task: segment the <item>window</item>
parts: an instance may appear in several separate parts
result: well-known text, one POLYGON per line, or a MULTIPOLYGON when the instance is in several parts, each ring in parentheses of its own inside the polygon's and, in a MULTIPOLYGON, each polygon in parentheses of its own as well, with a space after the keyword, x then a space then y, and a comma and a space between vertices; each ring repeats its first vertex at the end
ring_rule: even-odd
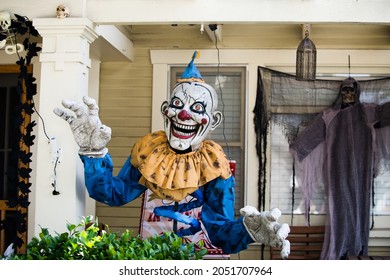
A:
MULTIPOLYGON (((283 127, 279 125, 278 118, 283 118, 283 114, 273 114, 271 121, 271 173, 271 207, 277 207, 284 213, 303 214, 305 210, 304 208, 302 195, 299 189, 299 185, 297 181, 293 182, 293 161, 289 151, 289 145, 283 131, 283 127)), ((325 192, 322 186, 317 193, 315 193, 311 203, 310 210, 311 214, 325 214, 325 192)), ((311 114, 304 117, 309 118, 314 115, 311 114)))
POLYGON ((17 197, 17 190, 15 184, 9 183, 17 181, 10 176, 17 176, 17 163, 15 157, 12 156, 12 152, 15 148, 15 133, 13 132, 15 128, 12 126, 15 115, 14 109, 18 103, 16 90, 17 80, 17 73, 4 73, 0 75, 0 125, 0 170, 1 168, 0 177, 1 183, 0 200, 5 200, 17 197))
MULTIPOLYGON (((324 88, 316 90, 315 94, 310 92, 302 93, 304 101, 287 100, 279 97, 271 97, 272 101, 271 109, 272 113, 270 129, 271 135, 270 139, 271 143, 270 147, 271 151, 270 159, 271 163, 270 173, 271 181, 271 207, 277 207, 281 209, 283 213, 292 214, 304 214, 304 207, 302 197, 297 180, 293 181, 293 161, 289 151, 289 146, 285 131, 286 127, 280 124, 305 123, 329 106, 335 99, 334 95, 330 94, 324 88), (302 113, 301 105, 310 107, 309 113, 302 113)), ((374 181, 373 192, 373 213, 376 215, 390 215, 390 172, 385 170, 376 177, 374 181)), ((319 186, 318 192, 314 194, 310 207, 310 214, 326 214, 326 194, 324 186, 319 186)), ((375 94, 376 88, 374 92, 370 92, 366 89, 366 93, 361 95, 360 101, 368 103, 371 102, 379 103, 388 102, 388 97, 389 91, 385 90, 381 90, 380 94, 375 94), (372 96, 381 96, 374 100, 372 96)), ((379 79, 384 77, 374 77, 367 74, 354 78, 358 81, 379 79)), ((320 79, 335 80, 335 76, 327 76, 320 79)), ((337 81, 344 79, 346 77, 338 76, 337 81)), ((279 95, 276 91, 274 94, 279 95)))
MULTIPOLYGON (((277 116, 274 115, 271 122, 271 196, 271 207, 278 207, 284 213, 304 214, 304 210, 302 196, 297 181, 295 181, 295 191, 293 191, 293 183, 292 158, 289 152, 288 143, 283 132, 283 128, 276 122, 277 116)), ((390 171, 385 171, 375 178, 374 185, 374 215, 390 215, 390 171)), ((326 214, 326 200, 324 187, 322 185, 319 191, 315 193, 310 207, 310 214, 326 214)))
MULTIPOLYGON (((222 112, 224 119, 222 123, 215 130, 210 133, 209 138, 221 145, 228 158, 236 161, 236 170, 235 174, 236 186, 236 192, 235 215, 239 216, 239 209, 243 207, 244 195, 244 170, 245 138, 244 140, 245 130, 244 117, 245 113, 244 109, 245 85, 245 68, 241 67, 227 67, 219 68, 219 73, 217 67, 197 67, 205 81, 215 89, 218 95, 218 110, 222 112)), ((185 67, 171 67, 171 89, 183 72, 185 67)))

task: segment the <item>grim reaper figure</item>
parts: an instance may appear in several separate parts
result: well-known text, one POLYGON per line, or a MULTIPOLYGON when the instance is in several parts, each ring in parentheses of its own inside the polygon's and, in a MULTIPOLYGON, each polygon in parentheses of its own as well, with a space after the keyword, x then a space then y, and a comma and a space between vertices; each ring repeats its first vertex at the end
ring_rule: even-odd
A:
POLYGON ((190 227, 176 233, 182 236, 194 234, 199 231, 202 225, 207 231, 212 244, 222 249, 224 253, 234 253, 246 249, 249 243, 259 242, 265 245, 281 247, 282 258, 288 258, 290 245, 286 238, 290 230, 288 225, 277 222, 282 212, 276 208, 269 211, 259 212, 255 207, 247 206, 241 209, 242 216, 238 219, 234 219, 234 178, 231 173, 228 160, 219 144, 206 139, 207 134, 219 125, 223 116, 217 109, 217 93, 211 86, 205 83, 193 62, 197 53, 195 52, 183 75, 173 89, 169 99, 161 105, 165 131, 157 131, 145 136, 135 144, 128 159, 117 176, 112 175, 113 167, 111 157, 106 146, 111 138, 111 129, 101 123, 98 114, 98 107, 95 101, 88 97, 82 98, 86 106, 72 100, 63 100, 62 105, 76 114, 74 115, 57 107, 53 112, 68 122, 80 149, 79 154, 84 165, 85 183, 90 196, 96 200, 111 206, 120 206, 132 201, 150 188, 155 198, 179 202, 186 196, 193 198, 189 203, 179 205, 178 209, 156 208, 155 215, 162 215, 187 224, 190 227), (183 214, 187 209, 202 206, 200 222, 183 214))
POLYGON ((297 175, 304 194, 307 210, 313 194, 321 183, 325 185, 328 203, 327 229, 321 259, 342 259, 352 255, 367 255, 370 224, 370 213, 373 183, 379 171, 380 162, 388 157, 389 145, 384 139, 389 139, 390 109, 390 103, 377 104, 360 102, 360 87, 358 82, 350 77, 341 82, 339 98, 335 105, 317 115, 290 145, 297 169, 297 175))

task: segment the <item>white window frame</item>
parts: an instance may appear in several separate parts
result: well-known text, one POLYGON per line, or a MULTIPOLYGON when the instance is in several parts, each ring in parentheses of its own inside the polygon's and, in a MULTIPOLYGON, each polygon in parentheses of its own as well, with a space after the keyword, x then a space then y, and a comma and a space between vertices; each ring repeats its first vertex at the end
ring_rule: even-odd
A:
MULTIPOLYGON (((200 49, 200 56, 195 63, 200 66, 217 66, 218 62, 224 66, 246 66, 247 89, 244 108, 246 113, 245 122, 246 131, 245 168, 244 204, 258 207, 258 159, 256 151, 256 140, 253 121, 254 115, 252 110, 255 106, 257 89, 257 74, 258 66, 266 67, 288 73, 295 73, 296 49, 277 50, 273 49, 246 50, 238 49, 220 49, 218 54, 217 49, 200 49)), ((350 56, 351 70, 354 74, 363 74, 382 75, 390 73, 390 50, 327 50, 323 49, 317 51, 317 73, 330 74, 337 73, 341 74, 348 73, 348 56, 350 56)), ((169 94, 170 72, 169 74, 170 65, 188 65, 194 50, 151 50, 151 60, 153 67, 152 131, 163 130, 163 124, 160 109, 162 102, 166 100, 169 94)), ((379 228, 389 228, 390 216, 377 216, 374 224, 379 228)), ((296 215, 293 220, 296 225, 305 223, 303 215, 296 215)), ((266 201, 265 209, 269 209, 270 193, 270 186, 267 186, 266 201)), ((311 220, 312 225, 324 223, 323 215, 317 221, 314 216, 311 220)), ((281 222, 290 222, 290 214, 281 217, 281 222)), ((269 175, 266 182, 270 182, 269 175)), ((389 230, 384 235, 389 235, 389 230)), ((378 232, 374 235, 379 237, 378 232)))

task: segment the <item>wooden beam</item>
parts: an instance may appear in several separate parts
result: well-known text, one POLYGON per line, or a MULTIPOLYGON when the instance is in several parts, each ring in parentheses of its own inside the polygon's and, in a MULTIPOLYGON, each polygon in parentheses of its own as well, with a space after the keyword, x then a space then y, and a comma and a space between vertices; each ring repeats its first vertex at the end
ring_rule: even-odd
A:
POLYGON ((205 30, 209 37, 212 42, 221 42, 222 40, 222 25, 220 24, 210 24, 205 26, 205 30))
POLYGON ((95 27, 96 33, 115 50, 119 54, 128 60, 133 61, 134 59, 134 55, 133 44, 131 40, 116 27, 112 25, 99 25, 95 27))

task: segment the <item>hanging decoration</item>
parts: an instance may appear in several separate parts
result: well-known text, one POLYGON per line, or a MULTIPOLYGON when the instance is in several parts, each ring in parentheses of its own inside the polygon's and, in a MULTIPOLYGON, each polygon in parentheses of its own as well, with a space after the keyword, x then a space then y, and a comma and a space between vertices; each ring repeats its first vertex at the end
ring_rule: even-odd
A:
POLYGON ((316 47, 312 40, 309 38, 310 32, 310 25, 304 25, 304 38, 299 45, 297 49, 296 56, 296 80, 304 80, 306 81, 315 80, 316 76, 316 58, 317 54, 316 47))
MULTIPOLYGON (((259 159, 258 194, 259 192, 258 208, 264 210, 265 208, 265 199, 267 180, 266 182, 267 155, 267 137, 269 129, 270 111, 266 108, 267 100, 267 96, 263 93, 265 92, 263 80, 259 78, 257 88, 257 96, 254 111, 254 119, 256 138, 256 143, 257 155, 259 159)), ((261 77, 260 68, 258 70, 258 77, 261 77)))
MULTIPOLYGON (((9 43, 9 49, 16 49, 10 55, 16 54, 19 59, 15 62, 19 67, 19 71, 17 89, 18 99, 19 103, 15 109, 14 124, 14 132, 16 136, 15 148, 12 156, 16 158, 18 163, 17 174, 14 178, 12 183, 17 186, 17 197, 8 201, 9 208, 16 208, 16 212, 14 220, 17 234, 12 241, 14 249, 21 248, 26 241, 27 223, 27 209, 29 205, 28 196, 30 192, 31 183, 29 181, 31 170, 29 166, 32 154, 29 149, 34 143, 35 136, 31 134, 36 123, 30 120, 35 108, 33 97, 37 92, 37 88, 35 83, 35 79, 29 69, 33 58, 38 55, 41 48, 37 46, 37 39, 40 35, 33 26, 31 21, 26 17, 15 14, 13 19, 12 17, 9 22, 2 22, 0 33, 0 42, 4 42, 9 43)), ((5 219, 0 221, 0 229, 4 229, 11 222, 5 219)))
MULTIPOLYGON (((324 141, 319 144, 317 149, 313 149, 331 127, 335 129, 329 134, 329 138, 344 139, 333 141, 332 158, 337 168, 330 172, 334 177, 330 176, 326 177, 325 202, 328 220, 326 233, 329 238, 325 244, 323 258, 330 259, 346 258, 348 254, 356 254, 360 253, 345 250, 346 244, 354 242, 357 249, 362 249, 362 254, 366 254, 367 246, 359 246, 368 240, 369 218, 371 213, 371 230, 373 226, 376 195, 374 191, 377 187, 375 178, 380 174, 390 170, 390 156, 388 142, 390 128, 389 123, 390 78, 368 79, 356 82, 360 91, 355 90, 358 102, 350 107, 344 107, 346 102, 344 95, 348 92, 351 84, 355 85, 355 80, 350 77, 343 80, 331 80, 317 79, 313 81, 297 81, 293 75, 276 71, 262 67, 258 67, 258 88, 255 111, 255 126, 259 164, 265 168, 259 171, 259 197, 264 197, 265 191, 267 174, 265 166, 269 166, 270 159, 264 150, 269 140, 267 133, 269 126, 279 126, 284 135, 291 152, 292 147, 298 147, 302 154, 311 153, 304 158, 312 161, 303 163, 296 157, 292 157, 291 174, 291 184, 285 186, 292 189, 291 204, 294 205, 295 181, 299 182, 299 188, 303 197, 304 208, 308 224, 310 224, 309 214, 315 211, 314 193, 318 192, 324 188, 323 165, 324 141), (351 123, 339 121, 346 114, 353 114, 354 118, 353 129, 337 129, 342 125, 351 123), (280 107, 300 107, 299 112, 295 113, 272 112, 271 106, 280 107), (354 154, 354 161, 343 161, 349 157, 337 151, 355 147, 358 143, 360 149, 347 154, 354 154), (378 120, 371 129, 366 124, 366 116, 374 117, 378 120), (324 128, 324 116, 333 119, 326 131, 324 128), (353 172, 356 162, 365 164, 358 165, 367 172, 353 172), (367 180, 353 179, 352 172, 357 176, 367 176, 367 180), (376 145, 372 145, 372 132, 375 128, 376 145), (302 179, 310 183, 310 187, 302 187, 302 179), (310 175, 307 171, 302 178, 303 168, 310 168, 310 175), (351 238, 350 232, 354 232, 360 238, 351 238), (344 211, 343 206, 347 202, 349 211, 344 211), (338 246, 343 240, 352 240, 338 246), (333 137, 335 130, 338 134, 337 138, 333 137), (337 180, 337 185, 328 178, 337 180), (358 182, 351 187, 349 182, 358 182), (361 199, 354 200, 359 193, 361 199), (366 114, 375 110, 376 114, 366 114), (337 174, 347 174, 347 176, 337 176, 337 174), (369 148, 375 146, 375 152, 369 148), (354 146, 349 144, 353 140, 354 146), (338 235, 331 235, 336 231, 338 235), (341 196, 343 203, 339 201, 341 196)), ((330 145, 332 141, 326 141, 326 145, 330 145)))

